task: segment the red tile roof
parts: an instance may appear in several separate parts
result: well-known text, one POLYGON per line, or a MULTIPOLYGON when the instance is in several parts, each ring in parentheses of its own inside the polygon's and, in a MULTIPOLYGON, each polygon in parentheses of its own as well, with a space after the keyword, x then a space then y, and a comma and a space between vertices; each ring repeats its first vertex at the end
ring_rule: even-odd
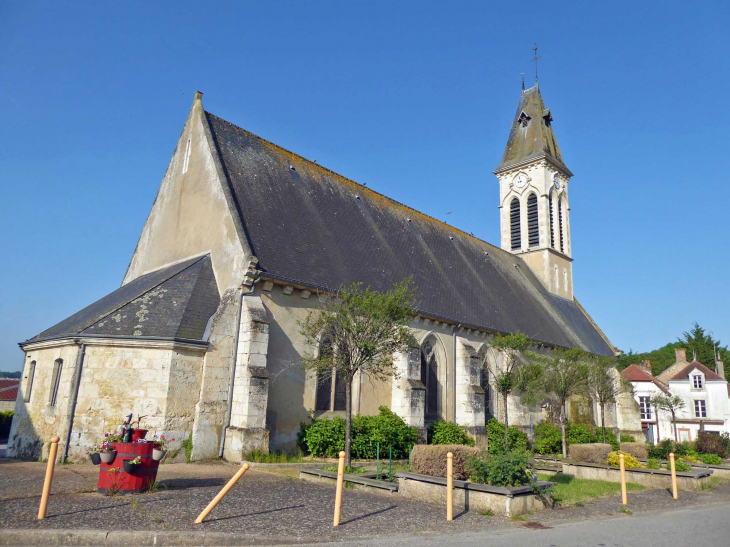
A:
POLYGON ((661 382, 636 364, 632 364, 621 372, 622 377, 628 381, 633 382, 652 382, 664 392, 669 393, 666 385, 661 382))
POLYGON ((0 379, 0 400, 7 401, 15 401, 17 397, 18 389, 21 380, 15 379, 0 379))
POLYGON ((726 380, 724 378, 696 360, 691 363, 682 369, 679 373, 672 377, 669 381, 682 380, 688 380, 691 372, 696 369, 703 373, 707 380, 726 380))

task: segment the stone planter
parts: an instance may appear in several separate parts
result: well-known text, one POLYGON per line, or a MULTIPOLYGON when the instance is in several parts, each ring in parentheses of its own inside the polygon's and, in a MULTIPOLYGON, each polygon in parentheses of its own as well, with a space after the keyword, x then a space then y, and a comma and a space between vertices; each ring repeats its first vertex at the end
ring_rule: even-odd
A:
MULTIPOLYGON (((517 516, 531 511, 542 510, 546 505, 535 495, 529 485, 517 487, 499 487, 474 483, 467 481, 454 480, 453 498, 454 502, 454 510, 457 515, 461 510, 470 511, 484 511, 491 510, 494 514, 508 516, 517 516)), ((396 473, 399 482, 398 493, 406 498, 433 503, 446 504, 446 479, 411 473, 396 473)), ((536 484, 544 487, 553 483, 540 481, 536 484)))
POLYGON ((159 448, 154 448, 152 457, 154 461, 159 461, 163 459, 166 453, 166 450, 159 448))
POLYGON ((95 465, 99 465, 101 462, 101 458, 99 453, 93 453, 89 455, 92 463, 95 465))
POLYGON ((109 452, 101 452, 99 453, 101 462, 108 464, 112 463, 115 460, 117 452, 115 451, 111 451, 109 452))
MULTIPOLYGON (((620 468, 605 465, 577 462, 563 463, 563 473, 571 475, 577 478, 593 480, 603 480, 611 482, 620 482, 620 468)), ((651 488, 672 488, 671 474, 670 470, 660 470, 640 468, 638 469, 626 469, 626 481, 642 485, 651 488)), ((713 471, 708 469, 694 469, 689 472, 676 472, 678 489, 689 491, 699 491, 710 486, 713 471)))

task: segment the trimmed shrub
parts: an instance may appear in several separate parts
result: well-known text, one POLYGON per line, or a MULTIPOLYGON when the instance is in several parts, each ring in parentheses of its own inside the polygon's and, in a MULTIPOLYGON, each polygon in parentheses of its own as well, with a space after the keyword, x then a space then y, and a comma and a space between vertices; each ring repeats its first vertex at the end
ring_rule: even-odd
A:
POLYGON ((646 467, 649 469, 661 469, 661 463, 658 459, 654 458, 649 458, 647 461, 646 467))
POLYGON ((534 451, 540 454, 553 454, 562 452, 562 442, 561 431, 559 427, 549 422, 545 422, 538 424, 535 428, 535 440, 532 447, 534 451))
POLYGON ((575 444, 569 446, 569 458, 574 461, 579 462, 603 464, 606 460, 613 449, 610 444, 593 443, 591 444, 575 444))
POLYGON ((699 432, 697 438, 695 445, 696 450, 701 454, 711 454, 719 456, 721 458, 728 458, 728 444, 727 440, 719 435, 706 432, 699 432))
MULTIPOLYGON (((620 448, 619 442, 613 430, 605 427, 606 439, 606 443, 611 445, 614 451, 618 451, 620 448)), ((603 441, 602 429, 597 427, 595 435, 595 442, 602 443, 603 441)))
MULTIPOLYGON (((504 441, 504 425, 492 417, 487 424, 488 452, 494 454, 500 454, 505 452, 504 441)), ((527 451, 528 443, 527 434, 514 427, 508 427, 508 451, 527 451)))
POLYGON ((411 453, 411 466, 416 473, 437 477, 446 477, 447 453, 452 452, 454 456, 453 459, 453 473, 454 479, 461 480, 466 480, 469 476, 467 469, 469 461, 477 457, 480 453, 479 449, 462 445, 415 445, 411 453))
POLYGON ((621 442, 620 445, 620 450, 624 452, 629 454, 638 459, 646 459, 648 456, 648 451, 645 443, 631 442, 621 442))
MULTIPOLYGON (((357 415, 353 417, 351 451, 353 457, 361 459, 374 459, 377 455, 377 443, 380 443, 381 454, 392 446, 394 459, 407 457, 409 448, 417 442, 418 434, 415 428, 408 427, 402 419, 386 407, 380 406, 380 415, 374 416, 357 415)), ((340 417, 314 419, 310 425, 301 424, 298 439, 311 455, 317 457, 325 456, 330 457, 336 457, 345 447, 345 419, 340 417)))
POLYGON ((567 423, 566 440, 567 444, 584 444, 597 442, 596 438, 588 427, 582 424, 577 424, 567 423))
POLYGON ((503 454, 486 454, 471 460, 469 464, 470 480, 477 483, 508 487, 513 486, 520 486, 531 481, 527 473, 528 463, 527 453, 523 452, 507 452, 503 454))
POLYGON ((0 414, 0 439, 6 439, 9 435, 12 419, 15 411, 2 411, 0 414))
POLYGON ((432 424, 428 430, 428 443, 435 445, 458 445, 475 446, 475 441, 466 432, 464 427, 451 422, 437 421, 432 424))
POLYGON ((663 439, 659 444, 652 446, 648 448, 648 457, 664 460, 668 459, 669 453, 673 452, 673 442, 668 439, 663 439))
POLYGON ((620 455, 623 454, 624 456, 624 465, 626 469, 639 468, 643 468, 644 466, 639 460, 632 455, 622 451, 612 451, 605 462, 605 464, 610 466, 619 467, 620 465, 620 455))
POLYGON ((724 462, 721 457, 715 454, 701 454, 700 458, 702 462, 708 465, 720 465, 724 462))
POLYGON ((636 442, 634 437, 630 435, 626 434, 621 434, 620 437, 620 443, 632 443, 636 442))

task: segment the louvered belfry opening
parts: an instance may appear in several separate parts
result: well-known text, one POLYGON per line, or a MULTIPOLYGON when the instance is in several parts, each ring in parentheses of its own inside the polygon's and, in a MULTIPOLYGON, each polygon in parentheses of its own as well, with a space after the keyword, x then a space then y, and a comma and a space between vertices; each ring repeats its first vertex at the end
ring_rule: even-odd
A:
POLYGON ((515 197, 511 202, 510 207, 510 220, 511 242, 511 250, 518 250, 521 248, 520 205, 519 199, 515 197))
POLYGON ((549 203, 550 237, 550 244, 551 248, 555 248, 554 220, 553 217, 553 196, 551 191, 549 198, 549 203))
POLYGON ((539 234, 538 211, 538 206, 537 197, 533 192, 528 199, 528 223, 529 245, 531 247, 535 247, 539 246, 539 234))
POLYGON ((559 233, 559 237, 560 251, 564 253, 564 235, 563 224, 562 197, 558 197, 558 217, 559 233))

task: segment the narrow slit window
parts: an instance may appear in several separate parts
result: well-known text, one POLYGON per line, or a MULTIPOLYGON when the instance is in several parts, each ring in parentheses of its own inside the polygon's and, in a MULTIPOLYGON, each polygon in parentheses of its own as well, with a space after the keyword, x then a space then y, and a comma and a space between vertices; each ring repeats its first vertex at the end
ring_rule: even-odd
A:
POLYGON ((521 238, 520 215, 520 204, 519 199, 515 197, 511 202, 510 207, 510 219, 511 241, 511 250, 519 250, 521 247, 521 238))
POLYGON ((528 212, 528 223, 529 243, 530 247, 535 247, 539 246, 539 234, 538 211, 538 204, 537 197, 533 192, 529 197, 527 202, 528 212))
POLYGON ((550 244, 551 248, 555 248, 554 220, 553 217, 553 196, 550 192, 549 200, 550 234, 550 244))
POLYGON ((559 239, 560 251, 564 253, 564 238, 563 219, 562 200, 561 196, 558 200, 558 213, 559 235, 559 239))
POLYGON ((28 366, 28 370, 27 374, 25 378, 25 383, 24 396, 23 398, 24 402, 30 402, 33 384, 36 365, 36 361, 31 361, 28 366))
POLYGON ((184 163, 182 172, 183 174, 187 172, 188 171, 190 155, 191 155, 191 139, 188 139, 185 152, 184 163))
POLYGON ((63 365, 63 361, 61 359, 57 359, 54 364, 53 372, 51 382, 51 388, 49 396, 49 403, 52 407, 56 405, 63 365))

